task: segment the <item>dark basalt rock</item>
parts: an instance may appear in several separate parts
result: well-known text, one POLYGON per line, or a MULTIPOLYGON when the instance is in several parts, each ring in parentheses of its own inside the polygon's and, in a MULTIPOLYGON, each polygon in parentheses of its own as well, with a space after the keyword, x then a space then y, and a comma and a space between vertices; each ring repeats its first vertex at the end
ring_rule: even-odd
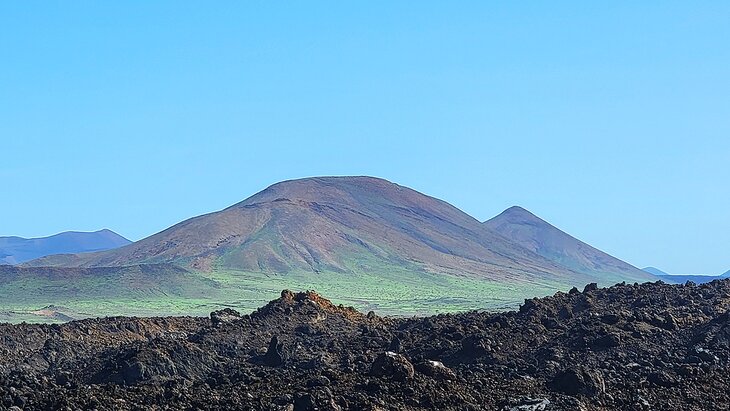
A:
POLYGON ((263 363, 270 366, 275 367, 281 366, 285 362, 284 347, 283 343, 280 343, 277 336, 273 336, 270 341, 266 352, 262 358, 263 363))
POLYGON ((677 379, 673 376, 669 374, 669 372, 663 370, 661 371, 653 372, 648 375, 647 380, 651 383, 659 386, 666 387, 671 387, 677 385, 677 379))
POLYGON ((528 299, 518 312, 491 313, 473 312, 418 318, 385 318, 332 304, 314 292, 282 292, 281 297, 247 316, 227 309, 211 313, 210 318, 111 318, 83 320, 60 325, 0 324, 0 409, 121 410, 158 409, 234 410, 476 410, 531 411, 679 410, 698 411, 730 408, 730 279, 700 285, 621 284, 608 288, 588 287, 544 298, 528 299))
POLYGON ((580 394, 593 397, 605 392, 605 383, 600 371, 590 370, 583 368, 570 368, 561 372, 551 381, 551 387, 557 391, 570 395, 575 395, 580 394))
POLYGON ((456 374, 452 370, 447 367, 440 361, 427 360, 420 363, 418 363, 415 367, 416 370, 423 374, 434 378, 438 380, 456 380, 456 374))
POLYGON ((523 397, 518 399, 508 401, 508 405, 505 405, 501 410, 508 411, 545 411, 550 404, 550 400, 543 398, 535 398, 523 397))
POLYGON ((222 324, 233 322, 241 319, 241 314, 237 311, 230 308, 225 308, 225 309, 217 311, 212 312, 210 315, 211 322, 213 326, 219 326, 222 324))
POLYGON ((413 378, 414 374, 414 367, 403 355, 388 351, 386 351, 378 356, 373 363, 370 371, 370 375, 378 377, 385 377, 397 381, 404 381, 413 378))

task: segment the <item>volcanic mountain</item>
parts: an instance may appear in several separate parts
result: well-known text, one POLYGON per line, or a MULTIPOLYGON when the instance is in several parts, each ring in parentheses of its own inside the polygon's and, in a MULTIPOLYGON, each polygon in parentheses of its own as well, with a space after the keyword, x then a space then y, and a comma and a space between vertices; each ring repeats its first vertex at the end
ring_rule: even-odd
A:
MULTIPOLYGON (((447 203, 385 180, 369 177, 317 177, 277 183, 239 203, 220 211, 189 219, 152 236, 119 249, 93 253, 53 256, 29 262, 29 266, 99 267, 157 263, 173 263, 203 271, 222 269, 264 273, 372 271, 386 273, 396 268, 514 283, 541 281, 556 284, 579 284, 595 281, 605 284, 606 280, 647 281, 652 276, 586 246, 602 265, 577 264, 510 237, 490 223, 484 224, 447 203)), ((554 247, 566 245, 563 241, 554 247)))
POLYGON ((603 252, 571 236, 555 227, 521 207, 514 206, 484 223, 487 228, 502 235, 511 242, 574 271, 591 274, 604 279, 614 278, 618 281, 627 278, 642 278, 645 272, 603 252))
POLYGON ((4 237, 0 237, 0 264, 18 264, 48 255, 67 253, 80 253, 113 249, 132 243, 128 240, 111 230, 105 229, 94 232, 65 232, 48 237, 38 238, 4 237))

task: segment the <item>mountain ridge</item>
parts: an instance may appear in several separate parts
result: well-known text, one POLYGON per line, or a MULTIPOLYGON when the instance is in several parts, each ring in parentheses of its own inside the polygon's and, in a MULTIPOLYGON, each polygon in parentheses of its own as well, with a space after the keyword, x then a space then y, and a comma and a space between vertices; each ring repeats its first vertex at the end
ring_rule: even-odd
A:
POLYGON ((92 252, 97 251, 103 251, 130 244, 131 241, 107 228, 91 232, 75 231, 68 231, 44 237, 32 238, 27 238, 16 236, 8 236, 0 237, 0 264, 14 265, 55 254, 92 252))
MULTIPOLYGON (((511 282, 577 282, 603 281, 595 270, 579 271, 514 242, 447 202, 380 178, 362 176, 344 177, 315 177, 283 181, 272 185, 240 202, 219 211, 191 218, 151 236, 119 249, 80 255, 55 256, 29 262, 28 266, 48 265, 90 267, 156 263, 175 263, 198 270, 234 269, 248 272, 283 273, 294 271, 317 272, 328 271, 345 273, 362 270, 388 271, 396 267, 410 266, 414 270, 511 282)), ((638 270, 622 274, 626 280, 645 280, 653 277, 638 270)))
POLYGON ((527 210, 519 206, 513 206, 491 219, 487 220, 483 224, 508 239, 535 253, 578 272, 588 272, 598 274, 619 274, 628 276, 641 277, 643 271, 596 248, 566 233, 527 210))

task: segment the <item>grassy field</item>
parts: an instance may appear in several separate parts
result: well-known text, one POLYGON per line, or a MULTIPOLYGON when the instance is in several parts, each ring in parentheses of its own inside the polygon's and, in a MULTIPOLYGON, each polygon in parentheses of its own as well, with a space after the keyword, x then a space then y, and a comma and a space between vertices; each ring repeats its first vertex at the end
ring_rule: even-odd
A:
POLYGON ((314 290, 336 303, 354 307, 364 312, 372 310, 382 315, 412 316, 472 310, 502 310, 515 308, 526 298, 546 295, 569 288, 564 284, 542 283, 505 283, 418 271, 413 267, 375 266, 370 262, 359 261, 354 267, 359 267, 350 273, 327 272, 291 272, 284 274, 268 274, 228 270, 219 268, 209 272, 170 275, 159 272, 149 275, 126 271, 121 275, 86 275, 70 280, 62 278, 25 276, 0 283, 0 321, 61 322, 68 316, 74 318, 123 315, 132 316, 189 315, 204 316, 214 310, 229 307, 245 312, 250 312, 278 297, 282 289, 301 290, 314 290), (38 311, 49 306, 46 311, 38 311))

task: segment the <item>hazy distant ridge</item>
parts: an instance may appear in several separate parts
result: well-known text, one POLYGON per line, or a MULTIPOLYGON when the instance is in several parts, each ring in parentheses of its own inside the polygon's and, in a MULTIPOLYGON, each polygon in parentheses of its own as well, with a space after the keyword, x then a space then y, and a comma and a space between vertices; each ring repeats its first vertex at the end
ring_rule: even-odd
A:
POLYGON ((730 270, 720 275, 708 275, 686 274, 670 274, 654 267, 645 267, 643 270, 659 277, 664 281, 671 283, 684 283, 688 281, 691 281, 698 284, 708 282, 719 279, 730 278, 730 270))
POLYGON ((58 254, 70 254, 109 250, 123 246, 132 242, 107 228, 93 232, 65 232, 48 237, 36 238, 24 238, 12 236, 8 237, 0 237, 0 264, 20 264, 41 257, 58 254))

